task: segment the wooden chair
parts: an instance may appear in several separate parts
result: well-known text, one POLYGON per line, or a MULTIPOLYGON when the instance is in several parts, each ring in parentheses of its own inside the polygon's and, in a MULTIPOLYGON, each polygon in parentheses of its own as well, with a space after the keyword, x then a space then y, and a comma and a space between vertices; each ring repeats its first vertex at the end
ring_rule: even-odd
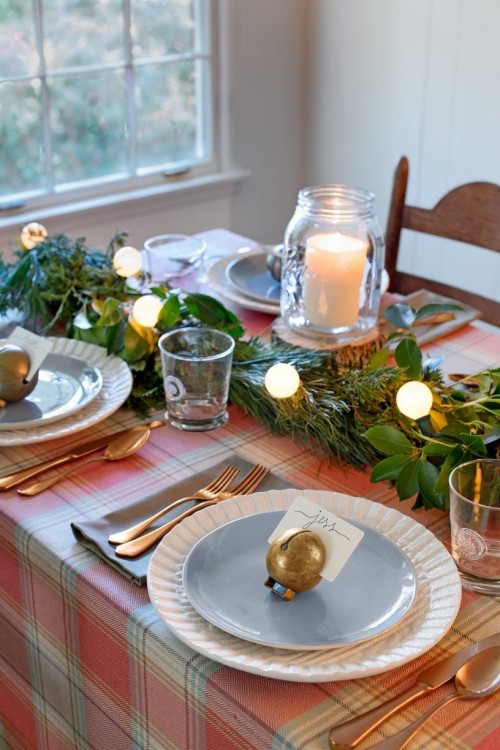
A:
POLYGON ((424 288, 479 309, 483 320, 500 326, 500 302, 463 289, 454 288, 434 279, 419 277, 397 270, 398 253, 402 228, 459 241, 500 253, 500 185, 487 182, 467 183, 450 191, 431 209, 424 209, 405 204, 409 170, 408 158, 402 156, 396 169, 386 232, 386 266, 390 279, 390 291, 407 294, 424 288))

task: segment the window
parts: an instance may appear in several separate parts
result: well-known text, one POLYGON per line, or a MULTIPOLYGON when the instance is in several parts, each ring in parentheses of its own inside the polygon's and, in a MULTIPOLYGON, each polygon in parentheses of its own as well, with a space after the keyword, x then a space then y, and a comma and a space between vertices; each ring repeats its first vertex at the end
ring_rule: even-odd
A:
POLYGON ((212 67, 209 26, 209 0, 5 0, 1 0, 0 15, 0 203, 8 207, 38 196, 54 196, 84 188, 109 188, 117 183, 133 185, 149 176, 177 172, 213 161, 212 128, 212 67))

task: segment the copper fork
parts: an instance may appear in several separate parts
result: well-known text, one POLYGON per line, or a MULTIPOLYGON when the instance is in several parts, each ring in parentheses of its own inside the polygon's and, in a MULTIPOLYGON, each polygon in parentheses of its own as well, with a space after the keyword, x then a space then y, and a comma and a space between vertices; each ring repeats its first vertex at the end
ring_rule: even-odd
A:
POLYGON ((190 508, 176 518, 158 528, 151 531, 136 539, 118 546, 115 551, 117 555, 124 557, 135 557, 143 553, 152 545, 161 539, 177 524, 195 512, 211 505, 216 504, 221 501, 238 495, 249 494, 255 490, 267 477, 270 470, 260 465, 256 465, 248 474, 248 475, 229 491, 224 491, 219 494, 217 498, 203 502, 190 508))
POLYGON ((174 509, 184 503, 193 500, 211 500, 216 498, 221 492, 227 488, 236 477, 240 470, 235 467, 227 466, 224 471, 213 480, 209 484, 188 496, 183 497, 171 503, 150 517, 120 532, 115 533, 108 536, 108 542, 116 544, 122 544, 136 538, 161 516, 174 509))

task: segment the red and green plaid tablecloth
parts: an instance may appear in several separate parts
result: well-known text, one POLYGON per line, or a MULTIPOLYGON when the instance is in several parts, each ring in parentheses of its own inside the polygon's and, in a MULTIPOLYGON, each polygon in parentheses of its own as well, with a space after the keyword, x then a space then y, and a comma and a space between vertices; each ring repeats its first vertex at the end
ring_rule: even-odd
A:
MULTIPOLYGON (((369 474, 324 463, 290 439, 269 436, 264 428, 232 407, 228 425, 214 432, 183 434, 168 426, 155 430, 145 448, 127 460, 113 464, 97 463, 34 498, 21 498, 13 489, 0 495, 0 748, 44 750, 80 749, 105 750, 282 750, 327 750, 329 728, 373 706, 412 685, 420 671, 445 655, 500 630, 500 599, 480 597, 464 591, 460 613, 448 633, 431 651, 411 663, 377 676, 351 681, 313 684, 278 681, 231 669, 190 650, 172 635, 149 601, 147 589, 136 586, 75 541, 70 526, 72 521, 92 518, 121 507, 237 453, 248 460, 267 464, 277 475, 302 488, 333 490, 366 497, 406 512, 443 539, 448 535, 447 517, 437 511, 411 512, 411 502, 399 503, 389 485, 369 483, 369 474)), ((476 703, 457 701, 433 718, 409 745, 410 749, 497 750, 500 746, 500 695, 476 703)), ((446 371, 473 372, 500 361, 500 335, 472 325, 425 349, 446 356, 446 371)), ((0 449, 0 473, 48 457, 71 445, 137 421, 134 415, 122 409, 105 422, 65 440, 0 449)), ((365 747, 410 722, 453 688, 449 683, 405 709, 360 747, 365 747)), ((254 332, 270 324, 268 315, 249 315, 254 332)))

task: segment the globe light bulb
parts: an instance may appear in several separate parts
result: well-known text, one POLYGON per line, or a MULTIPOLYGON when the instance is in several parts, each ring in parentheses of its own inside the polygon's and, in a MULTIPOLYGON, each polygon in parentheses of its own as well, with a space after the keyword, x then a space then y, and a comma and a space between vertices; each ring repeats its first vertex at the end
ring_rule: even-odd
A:
POLYGON ((113 256, 113 265, 118 275, 127 278, 136 275, 141 270, 142 264, 142 257, 140 252, 135 248, 130 246, 126 246, 119 249, 113 256))
POLYGON ((396 397, 396 403, 401 413, 410 418, 416 420, 428 416, 431 410, 433 401, 433 397, 431 389, 424 383, 420 381, 409 381, 402 386, 398 391, 396 397))
POLYGON ((156 324, 158 320, 159 314, 163 305, 162 301, 154 295, 146 295, 137 299, 134 303, 132 310, 132 314, 137 323, 142 326, 148 328, 153 328, 156 324))
POLYGON ((300 378, 298 372, 292 365, 285 363, 277 363, 269 368, 265 376, 264 385, 268 392, 275 398, 287 398, 292 396, 298 390, 300 383, 300 378))
POLYGON ((22 247, 26 250, 31 250, 38 244, 42 242, 47 238, 48 234, 47 230, 44 225, 37 222, 31 222, 24 226, 22 230, 21 229, 20 239, 22 247))

